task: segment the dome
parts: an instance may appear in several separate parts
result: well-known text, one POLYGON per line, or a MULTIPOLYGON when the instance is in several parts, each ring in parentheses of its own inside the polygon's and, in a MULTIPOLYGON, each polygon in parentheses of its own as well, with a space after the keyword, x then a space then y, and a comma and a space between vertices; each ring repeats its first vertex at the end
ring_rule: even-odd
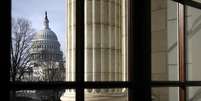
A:
POLYGON ((56 35, 50 28, 46 28, 42 30, 35 34, 37 35, 34 36, 34 40, 40 40, 38 39, 49 40, 56 40, 54 41, 58 40, 56 35))
POLYGON ((44 29, 40 31, 37 33, 35 34, 37 35, 35 35, 33 40, 39 40, 37 39, 42 40, 40 39, 49 40, 58 40, 56 35, 49 27, 49 21, 47 16, 47 12, 45 12, 45 18, 43 23, 44 25, 44 29))
POLYGON ((62 60, 63 53, 62 52, 60 49, 60 44, 57 38, 56 32, 55 34, 49 27, 49 21, 47 17, 47 12, 45 12, 44 27, 43 29, 36 33, 32 41, 32 46, 30 52, 32 56, 33 60, 46 61, 52 60, 54 61, 58 61, 62 60))

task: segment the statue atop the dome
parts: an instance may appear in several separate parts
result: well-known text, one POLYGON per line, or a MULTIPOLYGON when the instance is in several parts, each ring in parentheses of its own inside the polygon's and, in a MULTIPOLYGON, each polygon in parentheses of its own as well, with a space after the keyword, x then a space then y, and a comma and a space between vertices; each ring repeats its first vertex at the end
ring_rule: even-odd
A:
POLYGON ((45 15, 44 24, 45 29, 49 29, 49 21, 47 15, 47 11, 45 11, 45 15))

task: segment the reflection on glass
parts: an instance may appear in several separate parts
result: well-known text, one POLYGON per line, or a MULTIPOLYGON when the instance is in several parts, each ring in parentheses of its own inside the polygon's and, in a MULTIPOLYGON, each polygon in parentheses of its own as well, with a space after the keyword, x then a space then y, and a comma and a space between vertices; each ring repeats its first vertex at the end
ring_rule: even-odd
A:
POLYGON ((188 87, 188 93, 187 91, 188 97, 188 101, 201 101, 201 87, 188 87))
POLYGON ((152 88, 152 101, 179 101, 179 88, 177 87, 155 87, 157 88, 152 88))
POLYGON ((51 89, 47 89, 49 90, 20 90, 13 92, 15 91, 10 91, 10 101, 59 101, 61 96, 62 96, 65 90, 51 89))
POLYGON ((178 71, 177 50, 178 50, 177 45, 177 3, 170 0, 152 0, 151 11, 151 20, 152 44, 152 80, 178 80, 178 71))
POLYGON ((187 7, 186 28, 186 36, 185 34, 186 40, 186 65, 188 72, 187 74, 188 80, 201 80, 201 72, 200 74, 201 68, 200 69, 201 64, 201 44, 200 46, 201 40, 201 10, 199 9, 194 8, 190 7, 187 7))
POLYGON ((128 92, 127 94, 128 90, 125 88, 121 89, 115 88, 117 89, 85 89, 85 101, 128 101, 128 92))

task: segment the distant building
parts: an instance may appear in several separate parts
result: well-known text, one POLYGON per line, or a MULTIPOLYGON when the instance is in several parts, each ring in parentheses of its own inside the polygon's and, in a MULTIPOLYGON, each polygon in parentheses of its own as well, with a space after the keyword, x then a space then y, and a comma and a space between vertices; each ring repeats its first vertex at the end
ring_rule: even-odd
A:
POLYGON ((53 81, 64 80, 65 77, 64 72, 65 69, 64 66, 63 54, 61 50, 60 49, 60 44, 57 37, 56 33, 53 32, 49 27, 49 21, 47 16, 47 12, 45 12, 45 18, 43 24, 44 22, 44 29, 41 30, 37 33, 35 35, 32 41, 32 47, 30 52, 32 60, 31 58, 31 60, 34 65, 33 70, 33 76, 35 80, 49 81, 53 81))
MULTIPOLYGON (((44 22, 44 28, 37 33, 35 35, 32 41, 32 46, 30 50, 31 57, 31 61, 32 69, 28 71, 26 71, 24 78, 23 77, 24 81, 64 81, 65 77, 65 66, 64 68, 65 63, 63 59, 63 54, 61 50, 60 49, 60 44, 57 37, 56 33, 53 32, 49 27, 49 21, 47 16, 47 12, 45 12, 45 18, 43 24, 44 22)), ((59 100, 59 98, 61 95, 62 91, 56 90, 32 90, 31 93, 27 93, 26 91, 22 91, 22 93, 18 93, 18 95, 24 93, 24 97, 26 97, 37 100, 42 101, 54 101, 59 100), (31 97, 36 96, 33 98, 31 97)))

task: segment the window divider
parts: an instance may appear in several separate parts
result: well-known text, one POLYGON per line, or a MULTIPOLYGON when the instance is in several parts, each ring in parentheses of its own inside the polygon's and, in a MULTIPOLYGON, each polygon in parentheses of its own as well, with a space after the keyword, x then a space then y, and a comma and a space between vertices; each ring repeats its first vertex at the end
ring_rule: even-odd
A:
POLYGON ((128 30, 128 57, 128 68, 129 82, 131 82, 131 86, 129 90, 129 101, 151 101, 151 9, 151 1, 149 0, 129 0, 128 23, 129 21, 128 30))
POLYGON ((76 101, 84 101, 84 1, 86 0, 76 0, 76 6, 75 4, 76 8, 75 6, 76 12, 76 34, 75 32, 76 40, 76 47, 75 51, 76 49, 75 56, 76 59, 75 64, 75 72, 76 70, 75 74, 76 90, 76 101))
POLYGON ((179 97, 180 99, 178 100, 182 101, 186 101, 186 84, 185 86, 186 78, 186 72, 185 57, 186 59, 185 54, 185 5, 180 3, 178 3, 178 9, 177 7, 178 11, 178 38, 179 46, 178 44, 179 50, 179 80, 180 82, 184 82, 184 85, 180 85, 179 90, 179 97))

